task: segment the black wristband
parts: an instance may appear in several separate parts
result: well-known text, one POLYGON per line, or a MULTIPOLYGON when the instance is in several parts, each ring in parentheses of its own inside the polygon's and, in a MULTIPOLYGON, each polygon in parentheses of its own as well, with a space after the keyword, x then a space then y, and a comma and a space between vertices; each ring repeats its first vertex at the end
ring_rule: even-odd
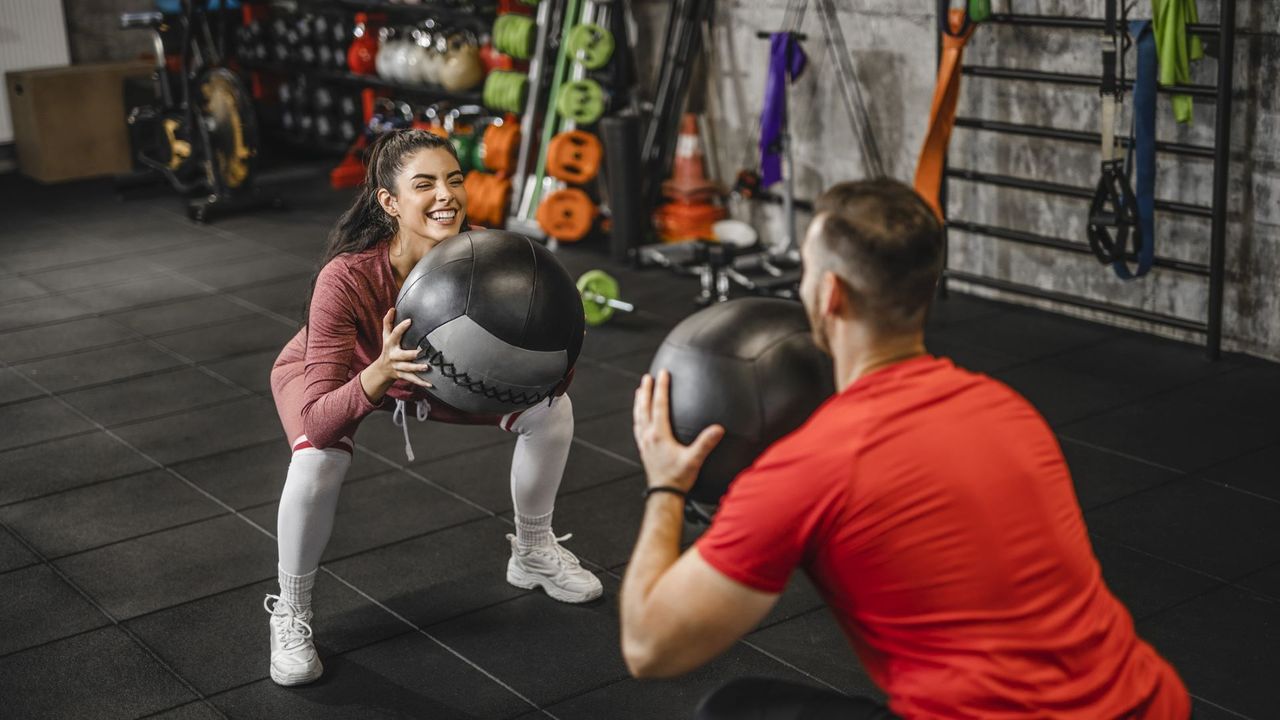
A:
POLYGON ((646 501, 653 495, 657 493, 670 493, 678 496, 682 499, 687 498, 687 492, 676 487, 672 486, 656 486, 647 488, 644 492, 642 497, 646 501))

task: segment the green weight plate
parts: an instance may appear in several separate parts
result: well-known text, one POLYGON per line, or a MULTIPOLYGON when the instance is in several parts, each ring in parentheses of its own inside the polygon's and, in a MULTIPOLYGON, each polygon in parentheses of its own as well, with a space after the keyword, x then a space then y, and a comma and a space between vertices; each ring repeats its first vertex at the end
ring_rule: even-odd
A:
POLYGON ((600 118, 604 111, 604 92, 598 83, 590 79, 584 79, 565 84, 560 90, 557 99, 557 109, 562 115, 571 119, 580 124, 587 125, 594 123, 600 118))
POLYGON ((608 321, 614 315, 614 308, 601 301, 596 297, 612 300, 619 299, 619 287, 617 281, 605 272, 599 269, 587 271, 578 279, 577 284, 582 300, 586 322, 591 326, 598 326, 608 321))
POLYGON ((473 160, 475 152, 476 141, 473 137, 465 135, 452 135, 450 139, 457 153, 460 162, 461 168, 464 173, 475 167, 473 160))
POLYGON ((611 33, 605 28, 592 24, 580 24, 572 29, 569 35, 567 49, 573 59, 579 62, 588 69, 595 70, 604 67, 610 60, 615 48, 615 41, 611 33))

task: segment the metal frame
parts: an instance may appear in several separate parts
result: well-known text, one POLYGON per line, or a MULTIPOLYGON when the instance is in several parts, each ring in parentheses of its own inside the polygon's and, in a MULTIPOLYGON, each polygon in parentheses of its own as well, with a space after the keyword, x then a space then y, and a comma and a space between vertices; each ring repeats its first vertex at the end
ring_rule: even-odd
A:
MULTIPOLYGON (((1158 200, 1155 207, 1163 212, 1206 218, 1211 222, 1209 263, 1205 264, 1157 257, 1153 267, 1206 278, 1210 289, 1205 321, 1178 317, 979 275, 944 267, 941 291, 945 297, 947 278, 1002 291, 1204 334, 1206 355, 1217 360, 1221 349, 1227 207, 1230 154, 1231 102, 1236 31, 1235 26, 1236 0, 1222 0, 1220 23, 1188 25, 1189 33, 1218 39, 1218 69, 1216 85, 1160 86, 1160 92, 1190 95, 1216 104, 1214 145, 1210 147, 1157 141, 1157 153, 1209 159, 1214 163, 1211 204, 1207 206, 1158 200)), ((1078 199, 1091 199, 1093 190, 1043 180, 1013 177, 945 166, 942 191, 944 215, 948 179, 954 179, 1078 199)), ((1100 143, 1099 134, 967 117, 957 117, 956 126, 982 132, 1042 138, 1094 145, 1100 143)), ((947 218, 947 227, 975 235, 1080 254, 1092 254, 1086 243, 947 218)), ((974 77, 1099 87, 1102 81, 1097 76, 965 65, 961 73, 974 77)), ((1009 14, 993 14, 988 23, 1073 30, 1101 31, 1105 23, 1100 19, 1009 14)), ((941 34, 946 18, 940 14, 938 30, 941 34)), ((1127 147, 1131 138, 1118 139, 1127 147)))

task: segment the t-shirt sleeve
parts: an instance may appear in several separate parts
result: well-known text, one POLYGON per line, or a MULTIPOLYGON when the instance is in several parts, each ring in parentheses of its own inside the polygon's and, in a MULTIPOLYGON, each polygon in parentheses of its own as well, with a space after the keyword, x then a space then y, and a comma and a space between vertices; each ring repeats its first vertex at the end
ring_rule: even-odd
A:
POLYGON ((702 558, 725 575, 747 586, 768 593, 781 593, 795 568, 804 564, 821 542, 835 514, 842 506, 850 470, 848 464, 829 454, 808 454, 774 447, 732 482, 709 528, 695 543, 702 558))
POLYGON ((302 415, 304 431, 314 447, 324 448, 353 433, 360 420, 379 407, 367 398, 359 379, 360 368, 353 367, 357 335, 356 299, 352 295, 342 270, 336 263, 330 263, 319 274, 312 297, 308 317, 305 368, 305 385, 302 415))

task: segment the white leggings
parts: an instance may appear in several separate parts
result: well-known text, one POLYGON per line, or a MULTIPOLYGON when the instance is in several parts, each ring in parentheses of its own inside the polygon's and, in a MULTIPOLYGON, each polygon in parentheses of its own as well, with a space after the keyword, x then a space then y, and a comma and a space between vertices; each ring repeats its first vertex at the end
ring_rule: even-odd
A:
MULTIPOLYGON (((278 528, 279 568, 290 575, 305 575, 316 570, 332 531, 341 486, 351 465, 352 455, 344 449, 331 448, 322 450, 306 446, 293 452, 279 507, 278 528)), ((510 431, 518 434, 511 467, 511 490, 517 516, 530 517, 546 516, 551 513, 567 460, 574 431, 572 403, 565 394, 549 404, 543 403, 524 411, 510 426, 510 431)))

